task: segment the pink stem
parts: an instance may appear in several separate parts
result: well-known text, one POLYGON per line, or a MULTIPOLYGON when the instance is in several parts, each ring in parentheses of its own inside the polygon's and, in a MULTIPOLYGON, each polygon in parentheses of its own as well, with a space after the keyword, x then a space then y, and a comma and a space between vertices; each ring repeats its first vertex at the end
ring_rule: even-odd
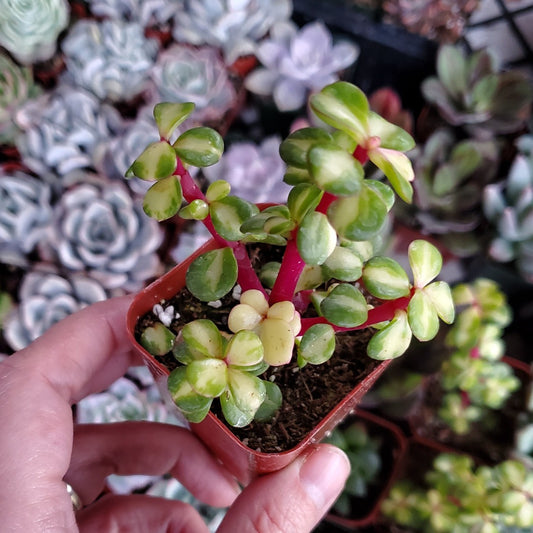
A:
POLYGON ((360 145, 358 145, 355 149, 353 153, 354 158, 357 159, 363 166, 368 160, 368 153, 367 149, 366 149, 360 145))

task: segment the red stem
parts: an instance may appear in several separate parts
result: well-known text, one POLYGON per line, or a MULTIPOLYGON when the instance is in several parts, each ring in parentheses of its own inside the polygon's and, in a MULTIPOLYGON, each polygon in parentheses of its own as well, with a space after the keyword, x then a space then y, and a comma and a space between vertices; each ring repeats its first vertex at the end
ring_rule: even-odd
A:
POLYGON ((368 153, 367 149, 366 149, 360 145, 358 145, 355 149, 353 153, 354 158, 357 159, 363 166, 368 160, 368 153))

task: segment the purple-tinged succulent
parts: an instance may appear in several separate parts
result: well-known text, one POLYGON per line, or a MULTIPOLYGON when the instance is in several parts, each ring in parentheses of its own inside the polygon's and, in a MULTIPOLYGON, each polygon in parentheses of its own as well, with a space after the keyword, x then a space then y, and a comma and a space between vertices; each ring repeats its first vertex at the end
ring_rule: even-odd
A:
POLYGON ((139 23, 110 20, 99 22, 91 20, 80 20, 71 29, 61 45, 64 55, 66 66, 65 79, 75 85, 91 91, 101 100, 120 101, 128 101, 140 94, 145 89, 149 71, 153 66, 158 50, 157 41, 145 37, 143 28, 139 23))
POLYGON ((52 220, 52 208, 50 204, 51 191, 50 186, 41 180, 21 172, 16 172, 9 174, 0 170, 0 262, 22 266, 27 264, 27 256, 47 234, 52 220))
POLYGON ((258 42, 266 36, 270 30, 278 24, 290 19, 292 12, 292 0, 244 0, 237 2, 230 0, 184 0, 182 10, 175 18, 173 35, 176 41, 190 43, 194 45, 208 45, 222 50, 226 64, 231 64, 240 56, 255 54, 258 42))
POLYGON ((144 27, 149 27, 161 24, 169 23, 174 16, 179 12, 182 7, 183 0, 86 0, 90 10, 95 16, 117 20, 137 22, 144 27))
POLYGON ((358 57, 359 49, 354 43, 342 42, 334 44, 332 34, 322 22, 310 22, 300 29, 291 21, 276 24, 271 30, 270 37, 259 45, 256 54, 262 65, 247 76, 245 83, 247 89, 256 94, 264 96, 272 96, 277 107, 282 111, 297 110, 305 104, 310 91, 314 92, 339 79, 339 72, 352 65, 358 57))
POLYGON ((22 132, 17 138, 17 145, 25 165, 38 174, 52 173, 62 176, 75 169, 96 167, 107 144, 123 128, 123 122, 117 110, 109 105, 101 104, 95 96, 85 90, 62 84, 53 91, 27 104, 17 113, 16 121, 22 132))
POLYGON ((176 44, 161 53, 151 73, 154 87, 152 101, 157 102, 161 101, 174 102, 193 102, 196 107, 187 123, 190 127, 191 123, 206 125, 218 124, 237 103, 237 96, 235 88, 230 80, 224 63, 215 49, 207 47, 197 48, 176 44))
POLYGON ((63 194, 54 211, 55 219, 52 236, 48 246, 62 266, 72 271, 83 271, 93 278, 97 279, 106 289, 119 292, 140 290, 148 279, 160 273, 160 263, 156 251, 162 240, 162 231, 156 222, 146 217, 140 204, 135 203, 125 185, 119 182, 106 181, 94 174, 81 172, 66 178, 74 184, 63 194))
MULTIPOLYGON (((7 318, 4 325, 4 335, 8 343, 15 351, 27 346, 56 323, 86 306, 107 299, 106 292, 97 281, 80 274, 63 277, 54 272, 40 272, 36 270, 27 274, 23 280, 19 293, 19 305, 7 318)), ((35 265, 37 269, 39 265, 35 265)))
POLYGON ((282 139, 274 136, 264 139, 260 145, 250 142, 240 142, 232 144, 223 155, 220 161, 214 165, 204 168, 203 173, 211 182, 221 179, 231 182, 232 193, 254 203, 267 202, 281 203, 286 201, 290 187, 282 181, 286 169, 286 165, 279 155, 279 145, 282 139))

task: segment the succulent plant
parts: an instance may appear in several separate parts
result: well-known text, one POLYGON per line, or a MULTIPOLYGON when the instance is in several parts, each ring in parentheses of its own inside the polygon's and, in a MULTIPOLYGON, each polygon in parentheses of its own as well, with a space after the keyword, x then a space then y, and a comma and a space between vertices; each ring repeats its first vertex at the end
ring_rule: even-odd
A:
POLYGON ((24 64, 29 64, 49 59, 56 51, 58 36, 66 27, 69 21, 69 3, 65 0, 34 0, 30 2, 14 2, 10 0, 0 0, 0 45, 10 52, 16 60, 24 64))
POLYGON ((15 136, 18 131, 14 121, 15 115, 18 109, 27 101, 38 96, 40 89, 34 82, 30 68, 19 66, 6 55, 0 51, 0 144, 4 143, 9 144, 13 143, 15 136))
POLYGON ((490 257, 499 262, 508 263, 513 263, 520 274, 526 281, 533 282, 533 155, 526 150, 531 143, 531 137, 522 137, 522 149, 516 156, 507 177, 501 182, 489 185, 484 189, 483 204, 484 213, 493 230, 493 238, 490 244, 489 251, 490 257))
POLYGON ((254 203, 263 202, 271 202, 280 203, 286 200, 290 188, 282 181, 286 166, 279 154, 279 146, 281 139, 276 136, 266 138, 258 145, 252 142, 237 142, 231 145, 219 162, 202 170, 204 174, 211 182, 221 179, 231 182, 232 193, 254 203))
POLYGON ((4 326, 4 335, 9 345, 15 350, 23 349, 57 322, 88 305, 107 299, 106 292, 97 281, 80 274, 64 277, 60 276, 54 271, 48 272, 47 267, 43 265, 43 272, 37 271, 38 263, 33 271, 27 273, 22 282, 18 295, 19 305, 6 319, 4 326))
POLYGON ((280 23, 273 27, 268 38, 259 45, 256 54, 262 65, 250 73, 245 81, 246 88, 257 95, 271 96, 280 111, 289 111, 299 109, 306 103, 309 92, 316 91, 326 85, 339 79, 339 72, 353 64, 357 58, 359 50, 355 44, 347 42, 334 44, 332 34, 322 22, 310 22, 300 29, 291 21, 280 23))
POLYGON ((472 53, 467 53, 458 45, 442 45, 439 50, 437 58, 437 75, 424 80, 421 87, 423 95, 428 102, 436 106, 442 117, 452 126, 462 126, 471 133, 481 136, 518 132, 525 125, 528 118, 533 97, 533 87, 531 82, 523 72, 515 69, 503 71, 494 53, 488 49, 482 49, 472 53))
POLYGON ((410 154, 417 178, 414 184, 414 199, 412 205, 400 204, 396 214, 408 224, 415 225, 425 234, 435 235, 449 250, 460 257, 471 256, 480 251, 482 247, 482 236, 484 219, 482 201, 484 186, 496 180, 499 161, 499 148, 494 140, 478 140, 470 138, 459 140, 451 128, 442 128, 437 130, 429 137, 424 146, 410 154))
POLYGON ((227 64, 232 64, 238 57, 255 53, 258 42, 267 35, 270 30, 280 23, 288 20, 292 13, 292 0, 244 0, 236 3, 230 0, 184 0, 182 10, 175 18, 173 35, 176 41, 200 45, 207 45, 221 49, 227 64))
POLYGON ((113 102, 130 100, 141 93, 145 89, 149 71, 153 66, 159 47, 155 40, 146 38, 142 27, 139 23, 107 20, 101 22, 85 19, 77 22, 69 31, 61 45, 67 69, 64 75, 67 82, 91 91, 101 100, 107 99, 113 102))
POLYGON ((194 112, 188 120, 192 122, 218 126, 228 112, 236 106, 237 100, 236 90, 229 78, 226 68, 217 51, 209 47, 197 48, 176 44, 161 53, 151 72, 153 87, 152 101, 185 102, 193 102, 196 106, 194 112))
POLYGON ((47 253, 56 256, 60 264, 71 271, 84 272, 96 279, 107 289, 126 291, 139 290, 148 279, 159 273, 160 263, 155 251, 161 242, 162 230, 156 223, 145 216, 140 205, 134 202, 126 186, 119 182, 109 182, 91 173, 80 173, 70 177, 74 183, 68 190, 64 192, 54 211, 55 222, 51 239, 47 244, 47 253))
POLYGON ((0 170, 0 262, 8 264, 27 266, 27 256, 46 235, 49 229, 53 214, 52 207, 50 203, 51 195, 50 186, 41 180, 21 172, 6 173, 0 170))
POLYGON ((38 174, 43 175, 51 173, 62 176, 75 169, 95 167, 102 156, 106 145, 123 127, 123 122, 117 110, 107 105, 101 104, 95 96, 85 90, 62 84, 56 89, 29 103, 17 114, 16 121, 22 132, 17 138, 17 145, 25 165, 38 174))
POLYGON ((149 27, 154 25, 168 23, 181 8, 182 0, 86 0, 91 12, 96 16, 123 21, 137 22, 144 27, 149 27))

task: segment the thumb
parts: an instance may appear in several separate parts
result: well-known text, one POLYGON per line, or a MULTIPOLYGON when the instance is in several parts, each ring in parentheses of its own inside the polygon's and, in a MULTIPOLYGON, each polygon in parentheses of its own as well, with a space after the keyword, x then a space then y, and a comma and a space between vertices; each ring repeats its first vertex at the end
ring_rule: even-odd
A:
POLYGON ((331 445, 323 444, 317 446, 308 454, 298 458, 283 470, 255 479, 241 494, 228 511, 217 533, 232 533, 236 531, 266 533, 309 533, 317 524, 334 502, 342 490, 350 470, 348 458, 342 451, 331 445))

